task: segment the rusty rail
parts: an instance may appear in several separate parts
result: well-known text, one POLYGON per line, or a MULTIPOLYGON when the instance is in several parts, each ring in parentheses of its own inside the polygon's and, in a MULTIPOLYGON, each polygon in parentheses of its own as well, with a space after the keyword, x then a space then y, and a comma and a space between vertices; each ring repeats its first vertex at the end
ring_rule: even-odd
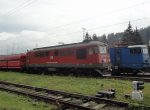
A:
POLYGON ((31 98, 35 98, 40 100, 44 100, 45 102, 49 102, 57 105, 61 105, 64 108, 74 108, 80 110, 92 110, 103 109, 101 110, 108 108, 113 108, 110 110, 114 110, 118 108, 119 108, 123 109, 128 108, 129 104, 124 102, 120 102, 108 99, 99 98, 92 96, 87 96, 78 94, 74 94, 61 91, 50 90, 46 88, 34 87, 34 86, 19 84, 2 81, 0 81, 0 88, 1 90, 10 91, 14 93, 20 94, 23 95, 30 96, 31 98))

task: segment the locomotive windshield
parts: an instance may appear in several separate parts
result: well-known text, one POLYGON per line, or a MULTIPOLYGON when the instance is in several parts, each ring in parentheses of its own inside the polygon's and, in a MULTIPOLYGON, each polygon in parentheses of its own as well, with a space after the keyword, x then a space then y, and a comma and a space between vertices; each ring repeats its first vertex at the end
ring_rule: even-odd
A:
POLYGON ((99 50, 101 54, 106 54, 107 52, 107 51, 106 47, 101 47, 100 45, 99 50))
POLYGON ((92 54, 99 53, 103 54, 107 54, 107 48, 103 46, 93 46, 95 47, 90 47, 89 50, 88 49, 90 56, 92 54))
POLYGON ((130 51, 131 54, 141 54, 142 53, 142 49, 139 47, 137 48, 131 48, 130 51))
POLYGON ((148 49, 147 48, 137 47, 135 48, 130 48, 130 53, 133 54, 148 54, 148 49))
POLYGON ((148 54, 148 49, 147 48, 143 48, 143 54, 148 54))

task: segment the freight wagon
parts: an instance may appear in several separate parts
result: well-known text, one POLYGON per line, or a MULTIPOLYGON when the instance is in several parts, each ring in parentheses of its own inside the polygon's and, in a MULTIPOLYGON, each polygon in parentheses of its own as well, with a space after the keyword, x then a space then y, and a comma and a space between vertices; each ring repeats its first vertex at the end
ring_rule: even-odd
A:
POLYGON ((0 58, 0 69, 6 69, 4 70, 8 69, 6 70, 11 69, 20 70, 25 68, 26 64, 26 54, 16 54, 14 55, 1 55, 0 58))

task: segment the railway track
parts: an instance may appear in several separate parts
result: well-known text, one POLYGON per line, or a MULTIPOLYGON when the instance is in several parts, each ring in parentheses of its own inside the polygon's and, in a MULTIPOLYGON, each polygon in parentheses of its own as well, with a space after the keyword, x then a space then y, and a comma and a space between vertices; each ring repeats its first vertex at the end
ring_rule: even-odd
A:
POLYGON ((134 77, 128 76, 103 76, 103 78, 114 79, 127 80, 136 81, 134 80, 139 81, 150 82, 150 77, 136 77, 132 76, 134 77))
POLYGON ((124 102, 120 102, 107 99, 99 98, 92 96, 87 96, 76 94, 68 93, 60 91, 51 90, 44 88, 35 87, 28 85, 24 85, 13 83, 8 82, 0 81, 0 90, 8 91, 19 94, 29 96, 29 97, 45 101, 46 102, 52 103, 56 105, 58 105, 65 110, 67 109, 76 110, 124 110, 128 108, 129 106, 129 104, 124 102))

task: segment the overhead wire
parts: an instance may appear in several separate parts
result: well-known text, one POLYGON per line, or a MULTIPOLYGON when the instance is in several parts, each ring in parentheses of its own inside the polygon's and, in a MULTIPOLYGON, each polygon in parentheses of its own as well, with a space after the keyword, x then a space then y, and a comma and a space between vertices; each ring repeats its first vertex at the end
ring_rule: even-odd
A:
MULTIPOLYGON (((105 14, 100 16, 102 18, 103 17, 105 16, 103 15, 108 15, 112 14, 123 11, 129 9, 137 7, 135 6, 143 5, 149 3, 150 3, 150 1, 147 1, 133 5, 120 9, 109 12, 105 13, 105 14)), ((65 27, 66 26, 73 25, 71 24, 77 23, 75 24, 82 22, 80 21, 84 21, 81 23, 86 22, 92 19, 95 19, 96 17, 92 17, 84 19, 83 19, 71 22, 71 23, 66 24, 54 27, 49 29, 51 31, 53 31, 55 28, 57 30, 62 27, 65 28, 60 30, 66 30, 65 27)), ((54 34, 56 33, 51 33, 54 34)), ((97 18, 98 17, 99 17, 98 15, 97 18)), ((73 31, 73 33, 74 33, 74 32, 73 31)))
MULTIPOLYGON (((126 24, 130 21, 130 22, 134 22, 146 20, 150 19, 150 17, 143 17, 145 18, 141 18, 130 20, 125 21, 112 24, 108 25, 101 26, 99 27, 90 28, 87 30, 94 30, 108 28, 114 26, 116 26, 126 24)), ((76 31, 68 33, 63 34, 65 33, 59 34, 52 34, 51 37, 52 35, 51 39, 54 39, 55 36, 57 36, 59 37, 63 35, 71 35, 76 33, 80 33, 79 32, 81 33, 81 30, 80 31, 76 31), (59 35, 60 36, 58 36, 58 35, 59 35)), ((50 40, 45 40, 47 41, 39 41, 43 43, 43 42, 47 42, 50 40)))
POLYGON ((128 9, 135 8, 135 7, 149 3, 150 3, 150 1, 145 1, 147 2, 143 2, 133 5, 123 8, 112 11, 106 13, 102 15, 94 16, 86 18, 80 19, 81 20, 72 21, 72 22, 61 25, 57 26, 54 27, 49 29, 50 30, 63 27, 67 26, 78 23, 82 22, 86 22, 90 20, 95 19, 99 17, 104 17, 104 15, 112 14, 115 13, 123 11, 128 9))
POLYGON ((134 22, 143 20, 150 19, 150 17, 143 17, 145 18, 133 19, 135 20, 130 20, 122 22, 109 25, 97 27, 91 28, 87 30, 93 30, 98 29, 105 28, 118 25, 125 24, 129 22, 130 21, 130 22, 134 22))
MULTIPOLYGON (((118 12, 128 9, 133 8, 137 6, 147 4, 145 3, 150 3, 150 1, 145 1, 147 2, 142 2, 131 6, 120 9, 115 10, 110 12, 108 12, 103 15, 95 16, 87 18, 74 21, 71 22, 66 24, 54 27, 49 30, 52 30, 58 28, 64 27, 63 28, 66 26, 77 23, 82 22, 87 22, 89 20, 94 19, 100 16, 100 17, 108 14, 112 14, 118 12)), ((19 10, 19 11, 24 8, 28 6, 34 2, 36 1, 34 0, 25 0, 25 1, 15 8, 11 10, 6 13, 5 12, 5 16, 9 16, 14 14, 15 13, 19 10)))
MULTIPOLYGON (((13 9, 6 13, 7 16, 9 16, 15 13, 19 10, 19 11, 24 8, 28 6, 34 2, 36 1, 34 0, 25 0, 25 2, 21 4, 17 7, 13 9)), ((104 15, 100 15, 103 16, 109 14, 111 14, 122 11, 133 8, 137 6, 146 4, 150 2, 150 1, 146 1, 146 2, 139 3, 125 8, 120 9, 105 13, 104 15)), ((94 19, 100 16, 92 16, 94 17, 90 17, 88 18, 82 19, 75 21, 73 21, 69 23, 62 25, 54 27, 53 29, 56 28, 58 28, 66 26, 77 23, 84 21, 84 22, 89 20, 94 19)), ((109 25, 102 26, 98 27, 90 28, 87 30, 94 30, 104 28, 111 27, 111 26, 123 24, 129 22, 127 21, 123 22, 122 22, 109 25)), ((67 35, 77 33, 82 31, 75 31, 73 32, 63 34, 58 34, 60 35, 67 35)), ((138 19, 134 20, 129 20, 132 22, 133 21, 137 21, 147 19, 149 19, 149 17, 147 18, 138 19)), ((53 36, 59 35, 57 34, 51 34, 49 35, 55 35, 53 36)))
MULTIPOLYGON (((26 7, 30 5, 37 0, 23 0, 25 1, 18 6, 10 10, 6 13, 3 15, 7 16, 10 16, 21 10, 26 7)), ((71 22, 66 24, 54 27, 54 28, 58 28, 71 25, 77 23, 84 22, 82 21, 86 22, 92 19, 98 18, 100 16, 95 16, 87 18, 86 18, 74 21, 71 22)), ((140 5, 143 5, 150 2, 150 1, 146 1, 148 2, 144 2, 137 4, 124 8, 109 12, 108 12, 103 15, 99 15, 101 16, 108 15, 106 14, 111 14, 122 11, 133 8, 140 5)), ((101 26, 92 28, 87 29, 89 30, 93 30, 105 28, 114 26, 124 24, 128 22, 130 21, 125 21, 123 22, 121 22, 113 24, 101 26)), ((144 20, 149 19, 150 17, 145 17, 147 18, 142 18, 138 19, 130 20, 132 22, 134 22, 144 20)), ((70 35, 72 34, 82 32, 80 31, 74 31, 74 32, 59 34, 60 35, 70 35)), ((57 34, 53 34, 51 35, 57 36, 57 34)))
POLYGON ((23 0, 25 1, 21 3, 21 4, 14 8, 3 14, 3 16, 6 16, 4 17, 9 16, 10 16, 14 14, 19 11, 20 11, 24 8, 30 5, 36 1, 37 0, 23 0))
MULTIPOLYGON (((134 22, 143 20, 150 19, 150 17, 144 17, 146 18, 142 18, 131 20, 130 20, 126 21, 113 24, 101 26, 92 28, 88 28, 88 30, 94 30, 99 29, 106 28, 119 25, 125 24, 129 22, 130 21, 130 22, 134 22)), ((71 34, 79 32, 82 32, 80 31, 76 31, 74 32, 68 33, 66 34, 71 34)), ((61 33, 60 35, 62 35, 61 33)))
POLYGON ((19 8, 26 3, 30 1, 31 0, 24 0, 23 2, 19 3, 19 5, 17 7, 13 8, 2 15, 6 15, 9 14, 15 10, 19 8))

